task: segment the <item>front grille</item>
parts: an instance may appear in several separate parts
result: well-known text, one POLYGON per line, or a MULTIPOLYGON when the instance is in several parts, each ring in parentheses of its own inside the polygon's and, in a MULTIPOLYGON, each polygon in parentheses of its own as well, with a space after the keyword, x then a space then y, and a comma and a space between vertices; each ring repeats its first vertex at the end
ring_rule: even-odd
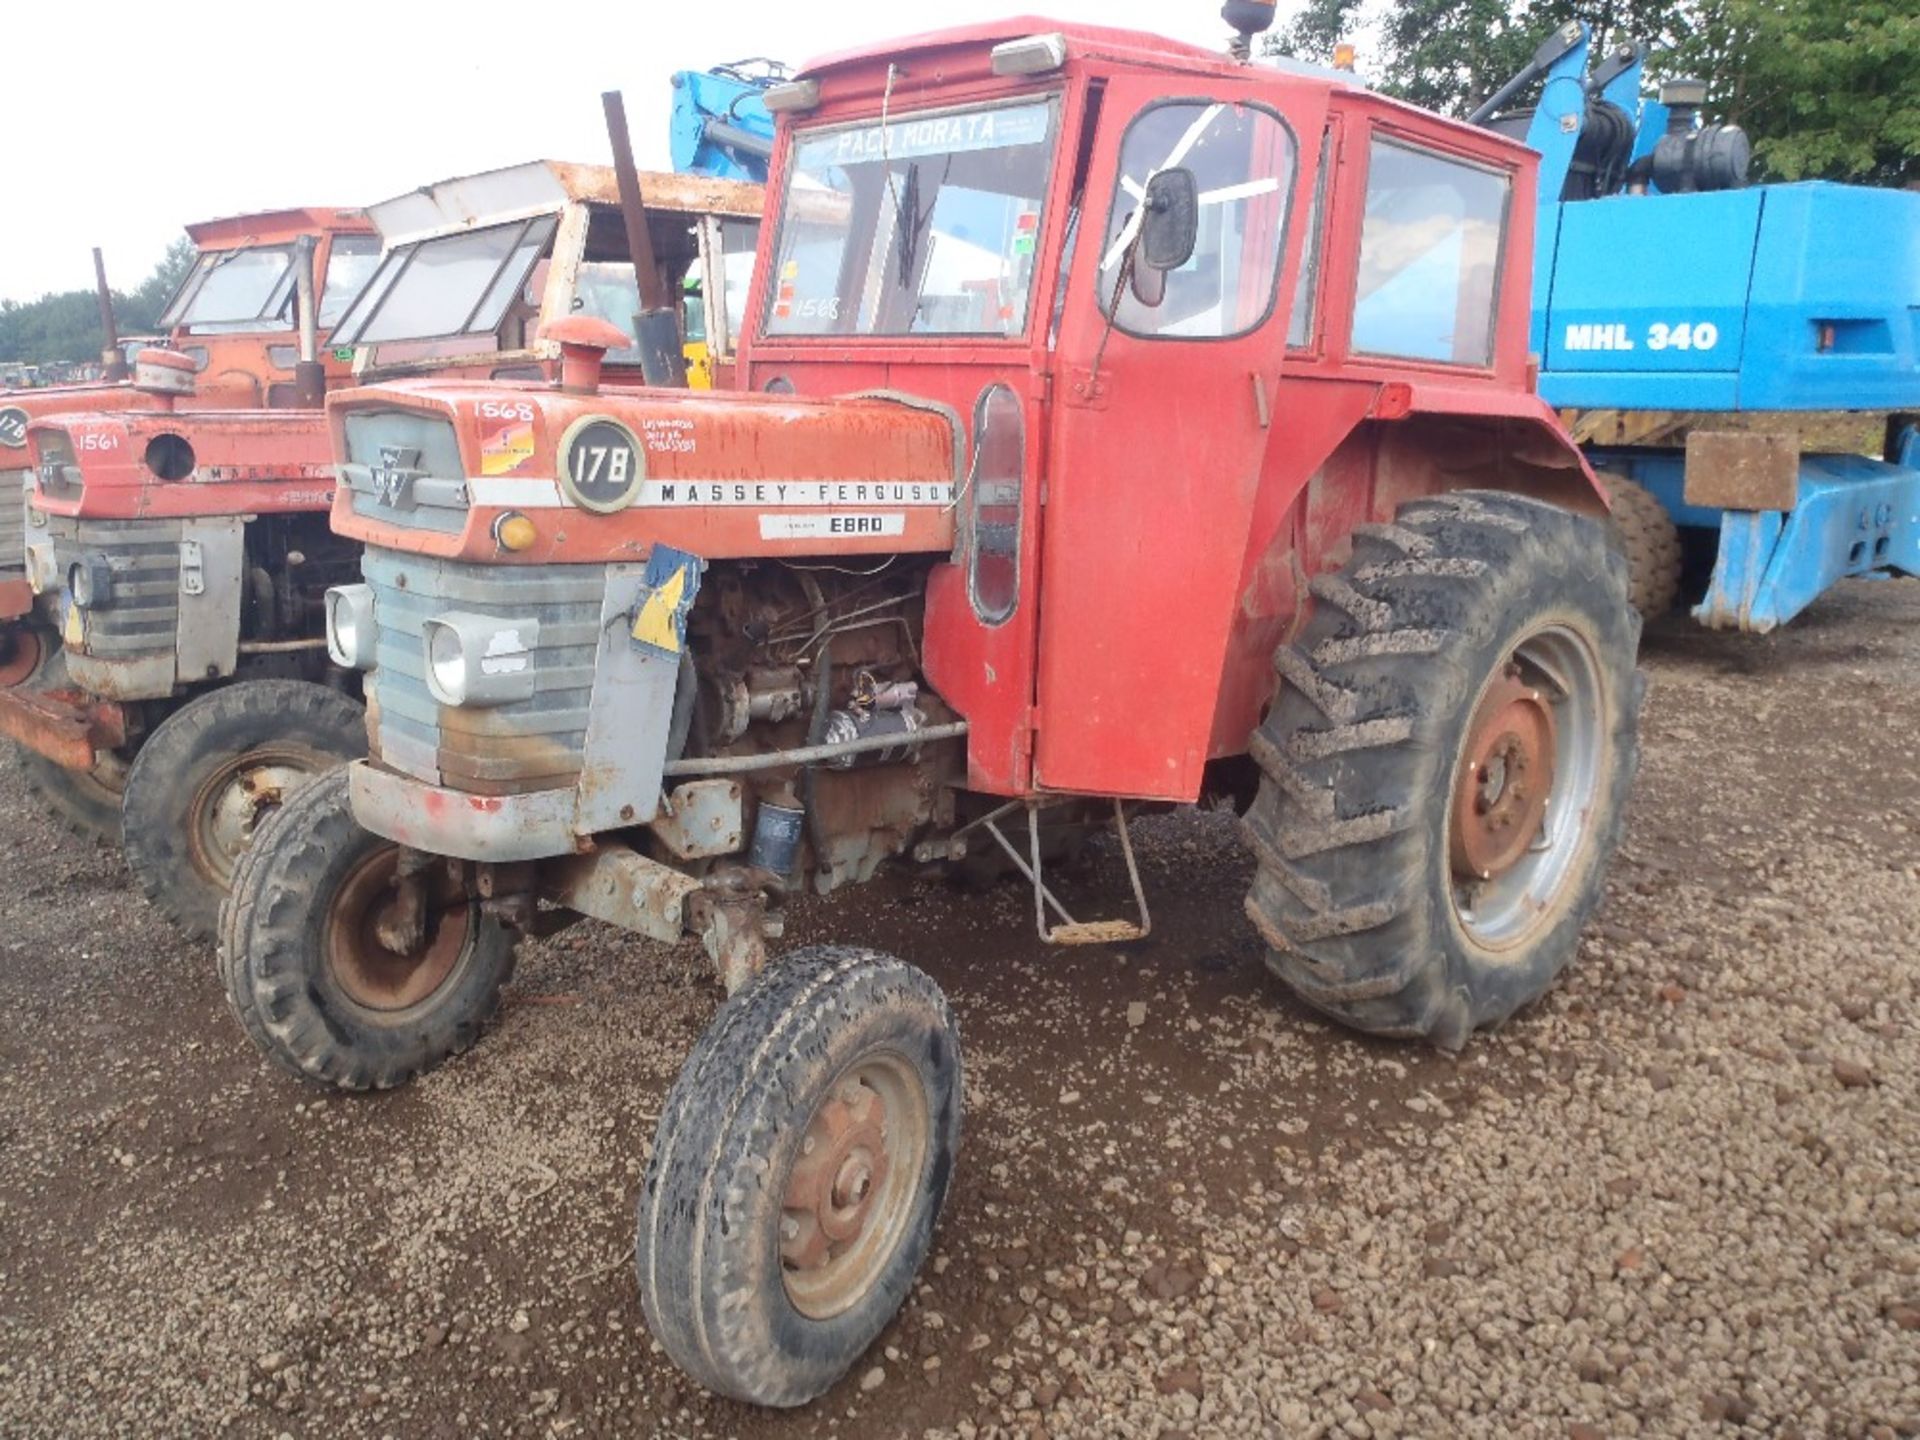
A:
POLYGON ((75 647, 83 654, 110 661, 175 651, 179 616, 182 524, 178 521, 104 521, 48 515, 48 532, 53 548, 57 575, 65 577, 72 563, 84 553, 104 557, 112 573, 111 603, 88 610, 84 644, 75 647))
POLYGON ((25 572, 25 511, 32 472, 25 470, 0 470, 0 580, 21 578, 25 572))
POLYGON ((433 560, 370 546, 363 559, 363 574, 372 591, 377 646, 367 691, 374 756, 388 767, 438 785, 482 796, 572 787, 581 770, 606 581, 605 569, 595 566, 492 566, 433 560), (537 684, 532 698, 490 708, 440 706, 425 681, 424 623, 449 610, 540 624, 532 662, 537 684))
POLYGON ((340 480, 349 492, 354 514, 387 524, 453 535, 463 530, 471 503, 454 427, 446 417, 402 411, 351 412, 345 420, 347 460, 340 468, 340 480))

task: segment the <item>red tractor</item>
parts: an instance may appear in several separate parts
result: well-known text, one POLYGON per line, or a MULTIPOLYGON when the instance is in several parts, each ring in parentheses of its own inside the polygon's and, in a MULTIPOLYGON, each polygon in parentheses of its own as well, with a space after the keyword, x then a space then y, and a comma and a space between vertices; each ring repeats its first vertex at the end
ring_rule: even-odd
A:
MULTIPOLYGON (((342 381, 349 368, 329 354, 314 358, 318 373, 301 371, 296 289, 308 263, 322 282, 318 324, 327 329, 370 276, 381 249, 368 218, 356 209, 277 209, 185 227, 200 254, 160 318, 172 346, 191 362, 197 377, 191 394, 175 400, 176 383, 162 387, 168 401, 187 407, 257 407, 297 402, 318 406, 324 386, 342 381)), ((151 389, 132 382, 135 367, 114 338, 106 273, 100 270, 100 297, 109 346, 108 377, 100 383, 0 392, 0 684, 13 685, 35 673, 48 653, 45 633, 26 619, 34 608, 25 570, 24 507, 13 502, 31 481, 26 429, 32 421, 73 411, 162 409, 151 389)), ((41 767, 28 764, 32 775, 46 779, 41 767)))
POLYGON ((475 1043, 513 967, 516 939, 586 914, 664 942, 700 936, 732 991, 664 1102, 639 1206, 637 1261, 646 1316, 667 1353, 708 1388, 765 1405, 803 1404, 842 1375, 910 1291, 955 1164, 962 1103, 960 1036, 933 981, 903 961, 858 948, 806 949, 762 965, 786 894, 855 884, 892 856, 948 865, 995 855, 1027 876, 1045 941, 1089 944, 1143 935, 1150 919, 1127 833, 1130 814, 1219 795, 1238 801, 1257 871, 1246 907, 1280 977, 1314 1006, 1361 1030, 1456 1046, 1539 995, 1568 961, 1598 897, 1636 766, 1638 625, 1595 481, 1532 387, 1526 345, 1536 157, 1515 143, 1360 90, 1346 77, 1249 64, 1248 43, 1272 7, 1234 0, 1231 56, 1120 31, 1027 19, 940 33, 822 60, 765 97, 782 119, 742 358, 744 394, 601 390, 595 349, 618 338, 576 332, 560 386, 409 383, 344 392, 328 405, 344 477, 333 525, 365 546, 363 580, 327 597, 334 658, 365 672, 371 756, 296 795, 249 850, 220 924, 223 979, 245 1030, 286 1071, 345 1090, 397 1086, 475 1043), (1111 824, 1132 880, 1128 919, 1074 918, 1046 880, 1054 855, 1090 825, 1111 824), (532 450, 506 473, 481 466, 501 424, 530 426, 532 450))
MULTIPOLYGON (((145 408, 103 413, 71 409, 28 425, 36 478, 29 492, 26 581, 62 648, 54 676, 24 673, 0 694, 0 728, 26 745, 35 782, 90 830, 122 837, 130 868, 149 897, 190 935, 211 937, 238 857, 262 818, 316 772, 366 752, 357 676, 328 663, 321 596, 359 573, 359 545, 328 530, 336 480, 319 389, 300 407, 203 408, 190 355, 143 351, 132 388, 145 408)), ((372 274, 355 276, 358 298, 320 299, 318 322, 331 332, 330 363, 366 376, 448 373, 479 379, 557 375, 560 347, 541 331, 636 311, 638 289, 610 169, 538 162, 425 186, 367 211, 388 246, 372 274)), ((675 295, 689 274, 724 295, 728 252, 750 255, 765 197, 760 186, 656 175, 650 218, 660 292, 675 295)), ((505 423, 491 436, 481 476, 521 456, 532 431, 505 423)), ((190 317, 226 271, 202 261, 172 311, 190 317)), ((732 378, 724 304, 708 326, 707 356, 732 378)), ((235 369, 208 372, 228 404, 239 403, 235 369)), ((305 346, 314 344, 310 286, 300 285, 305 346)), ((637 357, 619 354, 615 371, 640 381, 637 357)))

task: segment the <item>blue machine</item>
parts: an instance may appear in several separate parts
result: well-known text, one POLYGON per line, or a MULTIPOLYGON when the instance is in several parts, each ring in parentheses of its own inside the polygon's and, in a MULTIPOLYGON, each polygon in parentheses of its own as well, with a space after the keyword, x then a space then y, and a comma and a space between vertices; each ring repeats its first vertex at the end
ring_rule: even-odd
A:
POLYGON ((1850 575, 1920 574, 1920 193, 1819 183, 1746 186, 1746 140, 1735 127, 1700 124, 1703 85, 1669 81, 1657 102, 1640 96, 1645 49, 1621 48, 1590 72, 1586 27, 1568 24, 1474 118, 1519 136, 1543 154, 1532 330, 1542 395, 1570 417, 1596 468, 1636 483, 1656 497, 1684 543, 1663 548, 1661 565, 1688 556, 1695 617, 1710 627, 1766 632, 1789 620, 1837 580, 1850 575), (1800 453, 1793 412, 1849 412, 1885 435, 1881 456, 1800 453), (1541 81, 1533 110, 1501 116, 1497 109, 1541 81))
POLYGON ((671 160, 677 172, 765 184, 773 147, 774 123, 762 100, 766 89, 788 76, 787 66, 765 59, 750 59, 719 66, 710 71, 684 71, 673 75, 674 101, 670 132, 671 160))

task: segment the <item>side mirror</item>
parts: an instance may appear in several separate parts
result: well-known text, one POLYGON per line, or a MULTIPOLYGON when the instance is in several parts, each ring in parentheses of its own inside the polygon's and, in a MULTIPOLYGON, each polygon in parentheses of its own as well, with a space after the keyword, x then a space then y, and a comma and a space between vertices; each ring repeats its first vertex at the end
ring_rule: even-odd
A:
POLYGON ((1134 295, 1143 305, 1156 306, 1164 301, 1167 274, 1186 265, 1193 257, 1198 243, 1199 213, 1197 181, 1191 169, 1175 168, 1155 173, 1146 186, 1133 278, 1134 295))
POLYGON ((1153 270, 1168 271, 1179 269, 1192 259, 1198 242, 1199 204, 1197 181, 1192 171, 1184 168, 1175 168, 1156 173, 1147 184, 1144 202, 1145 211, 1141 232, 1141 262, 1153 270))

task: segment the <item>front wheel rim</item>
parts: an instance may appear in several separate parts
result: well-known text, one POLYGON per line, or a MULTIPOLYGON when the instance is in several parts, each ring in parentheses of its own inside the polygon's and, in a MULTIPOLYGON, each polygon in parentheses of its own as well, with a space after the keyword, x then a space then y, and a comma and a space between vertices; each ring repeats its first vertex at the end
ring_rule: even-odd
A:
POLYGON ((196 790, 189 832, 195 869, 223 889, 229 888, 237 862, 267 817, 277 811, 294 790, 313 777, 316 767, 313 757, 291 750, 275 749, 251 752, 225 762, 196 790))
POLYGON ((1563 623, 1534 629, 1510 647, 1477 697, 1455 764, 1448 805, 1448 878, 1455 919, 1470 940, 1490 952, 1513 951, 1553 922, 1577 878, 1590 840, 1606 766, 1605 684, 1596 651, 1588 639, 1563 623))
POLYGON ((844 1071, 811 1116, 783 1193, 780 1223, 780 1264, 787 1297, 799 1313, 815 1321, 832 1319, 857 1305, 879 1282, 903 1240, 915 1212, 931 1138, 931 1113, 921 1075, 905 1057, 890 1052, 867 1056, 844 1071))
POLYGON ((406 1013, 436 994, 455 972, 466 949, 471 920, 464 899, 448 904, 429 884, 420 941, 404 953, 389 949, 378 932, 389 908, 397 903, 398 848, 384 847, 355 864, 337 890, 322 925, 322 955, 334 985, 349 1002, 372 1015, 389 1018, 406 1013))

